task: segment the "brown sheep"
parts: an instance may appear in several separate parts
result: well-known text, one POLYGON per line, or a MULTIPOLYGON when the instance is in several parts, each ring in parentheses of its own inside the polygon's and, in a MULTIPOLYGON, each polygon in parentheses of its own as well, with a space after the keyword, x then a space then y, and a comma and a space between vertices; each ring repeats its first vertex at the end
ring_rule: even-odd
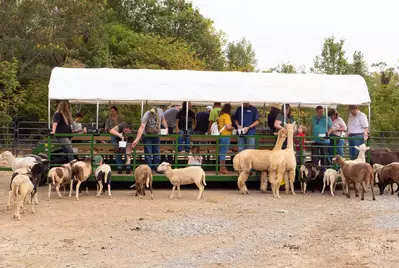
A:
MULTIPOLYGON (((375 163, 373 167, 375 171, 375 180, 378 185, 380 189, 380 194, 382 194, 386 186, 395 182, 399 185, 399 163, 392 163, 384 166, 375 163)), ((392 189, 392 195, 393 193, 393 187, 392 189)), ((399 197, 399 192, 398 195, 399 197)))
MULTIPOLYGON (((91 174, 92 172, 91 157, 86 157, 84 161, 79 161, 75 162, 72 166, 72 172, 71 189, 73 186, 73 182, 75 181, 77 182, 76 189, 76 199, 79 200, 79 188, 82 182, 86 182, 91 174)), ((87 186, 86 188, 86 192, 88 193, 87 186)))
POLYGON ((350 196, 348 184, 349 182, 358 183, 362 185, 362 193, 361 200, 364 200, 364 194, 369 184, 371 187, 372 197, 375 201, 374 189, 373 191, 374 180, 374 176, 373 169, 370 164, 366 163, 359 163, 349 164, 345 163, 345 162, 341 156, 337 155, 337 156, 333 158, 333 161, 339 164, 344 175, 345 179, 345 184, 343 185, 346 189, 347 197, 350 198, 350 196))
POLYGON ((142 199, 142 195, 145 195, 145 184, 147 188, 150 188, 151 194, 151 199, 154 199, 153 194, 152 181, 153 181, 151 168, 147 165, 141 165, 136 168, 134 172, 135 182, 130 188, 136 187, 136 191, 135 196, 139 195, 139 199, 142 199))

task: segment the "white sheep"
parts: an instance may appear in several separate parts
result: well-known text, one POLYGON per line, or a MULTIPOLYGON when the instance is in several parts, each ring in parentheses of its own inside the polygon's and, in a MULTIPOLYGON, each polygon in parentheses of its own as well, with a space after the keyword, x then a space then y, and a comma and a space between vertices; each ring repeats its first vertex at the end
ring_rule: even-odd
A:
MULTIPOLYGON (((31 178, 27 175, 18 175, 14 177, 14 178, 11 185, 11 190, 13 197, 14 195, 15 210, 14 217, 18 220, 20 220, 20 209, 22 209, 22 214, 23 212, 23 203, 27 196, 32 193, 34 186, 30 179, 31 178)), ((32 194, 31 196, 31 205, 32 213, 35 213, 32 200, 32 194)), ((10 209, 10 207, 7 208, 10 209)))
POLYGON ((97 196, 98 198, 101 194, 103 189, 103 185, 107 184, 108 190, 108 194, 110 198, 112 198, 111 191, 111 182, 112 174, 111 167, 107 164, 101 164, 101 165, 97 167, 95 171, 95 175, 97 183, 97 196))
POLYGON ((174 192, 177 186, 178 192, 178 198, 181 198, 180 189, 180 185, 185 185, 195 183, 199 189, 199 193, 197 199, 203 198, 204 188, 206 185, 206 180, 205 182, 206 175, 202 168, 198 166, 192 166, 184 168, 176 169, 172 169, 170 163, 164 162, 158 166, 157 171, 160 172, 164 171, 167 178, 168 178, 173 186, 172 191, 170 198, 173 198, 174 192))
MULTIPOLYGON (((72 166, 72 174, 71 187, 73 187, 73 182, 77 180, 76 191, 76 199, 79 200, 79 188, 82 182, 83 182, 87 181, 92 172, 91 157, 86 157, 84 161, 79 161, 75 162, 72 166)), ((88 194, 88 191, 86 187, 86 191, 88 194)))
POLYGON ((330 185, 330 187, 331 195, 334 196, 334 193, 335 191, 338 178, 339 177, 341 176, 341 172, 330 168, 331 169, 327 169, 324 173, 323 182, 323 187, 321 193, 323 195, 326 185, 330 185))
POLYGON ((33 157, 26 157, 18 158, 14 157, 12 153, 8 151, 6 151, 1 154, 0 155, 0 160, 5 160, 11 165, 12 171, 16 172, 15 171, 20 168, 31 168, 36 164, 38 163, 36 159, 33 157))

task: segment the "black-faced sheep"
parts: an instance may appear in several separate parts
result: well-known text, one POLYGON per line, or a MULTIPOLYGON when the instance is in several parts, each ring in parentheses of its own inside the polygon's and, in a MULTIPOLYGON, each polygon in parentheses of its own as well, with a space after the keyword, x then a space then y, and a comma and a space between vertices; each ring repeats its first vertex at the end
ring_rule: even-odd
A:
POLYGON ((154 199, 153 195, 152 182, 153 181, 151 168, 147 165, 141 165, 136 168, 134 172, 135 182, 136 183, 129 187, 131 188, 136 187, 136 191, 135 196, 139 196, 139 199, 141 199, 143 194, 145 197, 145 187, 150 188, 151 194, 151 199, 154 199))
POLYGON ((202 168, 198 166, 192 166, 184 168, 176 169, 172 169, 170 163, 163 162, 158 166, 157 171, 160 172, 165 172, 166 177, 168 178, 173 186, 172 191, 170 198, 173 198, 174 192, 177 186, 178 194, 178 198, 181 198, 180 189, 180 185, 185 185, 195 183, 199 189, 199 193, 197 199, 203 198, 204 188, 206 185, 205 179, 206 175, 202 168))
POLYGON ((366 163, 347 164, 341 156, 338 155, 332 159, 334 162, 338 163, 341 168, 343 174, 345 178, 345 182, 344 186, 346 189, 347 197, 350 198, 350 194, 348 184, 350 181, 354 183, 358 183, 362 185, 362 195, 361 200, 364 200, 364 194, 369 184, 371 187, 372 197, 375 201, 374 189, 373 191, 374 176, 373 169, 370 164, 366 163))

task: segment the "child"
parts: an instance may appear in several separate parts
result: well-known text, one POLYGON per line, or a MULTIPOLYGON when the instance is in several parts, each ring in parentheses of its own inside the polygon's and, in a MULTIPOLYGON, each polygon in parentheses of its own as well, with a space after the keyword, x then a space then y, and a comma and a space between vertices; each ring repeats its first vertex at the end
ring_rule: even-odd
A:
POLYGON ((202 156, 198 155, 200 153, 200 149, 199 146, 192 146, 190 153, 188 157, 188 165, 191 166, 201 166, 203 160, 202 156))
POLYGON ((295 139, 296 149, 296 156, 297 164, 303 164, 305 161, 306 163, 306 153, 305 138, 304 138, 306 135, 306 127, 302 125, 299 125, 297 131, 296 137, 300 137, 295 139), (302 142, 302 150, 303 162, 300 161, 301 146, 300 145, 302 142))

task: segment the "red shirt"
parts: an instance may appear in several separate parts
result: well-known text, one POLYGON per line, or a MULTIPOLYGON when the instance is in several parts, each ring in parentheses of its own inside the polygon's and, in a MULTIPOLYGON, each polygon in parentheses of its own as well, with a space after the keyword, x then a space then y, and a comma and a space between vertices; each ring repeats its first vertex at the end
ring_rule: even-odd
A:
MULTIPOLYGON (((300 149, 300 142, 302 142, 302 149, 305 150, 306 150, 305 143, 305 138, 302 138, 302 141, 300 138, 296 138, 295 140, 296 148, 297 151, 300 151, 301 147, 300 149)), ((300 133, 302 134, 297 133, 296 136, 297 137, 305 137, 305 133, 300 133)))

